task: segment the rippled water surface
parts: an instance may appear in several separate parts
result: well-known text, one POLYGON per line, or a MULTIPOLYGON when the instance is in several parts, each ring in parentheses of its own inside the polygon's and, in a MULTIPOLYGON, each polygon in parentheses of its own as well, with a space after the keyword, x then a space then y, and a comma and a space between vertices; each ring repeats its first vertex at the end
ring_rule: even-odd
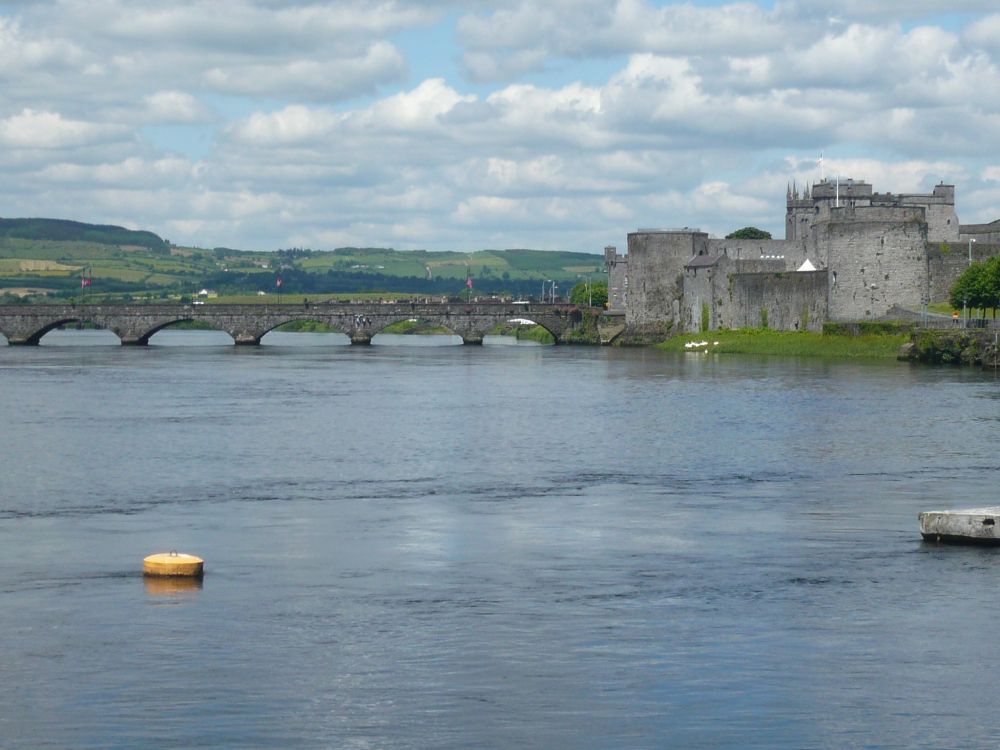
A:
POLYGON ((924 508, 996 504, 1000 388, 990 372, 566 347, 290 346, 244 348, 177 333, 165 344, 143 348, 88 346, 0 347, 0 748, 256 747, 419 748, 986 748, 995 746, 1000 683, 992 656, 1000 619, 1000 551, 922 544, 915 515, 924 508), (172 548, 207 558, 204 585, 188 588, 143 582, 141 557, 172 548))

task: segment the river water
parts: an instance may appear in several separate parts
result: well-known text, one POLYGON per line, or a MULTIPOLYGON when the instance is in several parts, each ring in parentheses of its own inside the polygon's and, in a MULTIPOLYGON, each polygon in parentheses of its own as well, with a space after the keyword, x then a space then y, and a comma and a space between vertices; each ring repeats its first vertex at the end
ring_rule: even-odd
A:
MULTIPOLYGON (((1000 683, 992 652, 1000 625, 1000 551, 921 543, 915 515, 922 509, 996 504, 1000 386, 991 374, 969 370, 574 347, 292 346, 296 335, 256 349, 217 345, 197 332, 175 333, 151 347, 51 346, 0 349, 0 748, 271 747, 296 748, 994 748, 1000 683), (142 580, 142 557, 172 548, 206 558, 204 585, 172 588, 142 580)), ((100 333, 52 333, 45 343, 87 343, 100 333)))

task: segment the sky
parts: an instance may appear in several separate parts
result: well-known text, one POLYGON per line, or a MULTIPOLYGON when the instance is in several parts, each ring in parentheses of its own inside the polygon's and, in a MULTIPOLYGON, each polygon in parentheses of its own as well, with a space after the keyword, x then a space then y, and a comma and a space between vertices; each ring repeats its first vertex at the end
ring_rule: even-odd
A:
POLYGON ((819 180, 821 153, 825 177, 866 179, 882 192, 928 192, 941 181, 956 185, 958 215, 964 224, 1000 219, 1000 9, 995 0, 777 0, 770 2, 657 2, 653 0, 464 0, 296 2, 281 0, 0 0, 0 216, 62 218, 151 230, 177 244, 257 250, 367 246, 436 250, 528 248, 598 252, 638 228, 697 227, 717 237, 751 224, 783 237, 785 188, 819 180))

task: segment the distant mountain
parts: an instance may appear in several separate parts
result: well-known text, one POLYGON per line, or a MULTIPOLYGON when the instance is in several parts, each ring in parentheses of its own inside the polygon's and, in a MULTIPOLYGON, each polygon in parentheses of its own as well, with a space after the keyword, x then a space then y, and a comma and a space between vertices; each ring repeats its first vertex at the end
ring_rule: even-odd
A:
POLYGON ((152 232, 131 230, 118 226, 110 225, 97 225, 67 220, 39 218, 19 218, 15 219, 0 219, 0 236, 20 239, 58 241, 79 241, 110 245, 145 247, 153 251, 164 252, 169 250, 168 244, 160 237, 152 232))

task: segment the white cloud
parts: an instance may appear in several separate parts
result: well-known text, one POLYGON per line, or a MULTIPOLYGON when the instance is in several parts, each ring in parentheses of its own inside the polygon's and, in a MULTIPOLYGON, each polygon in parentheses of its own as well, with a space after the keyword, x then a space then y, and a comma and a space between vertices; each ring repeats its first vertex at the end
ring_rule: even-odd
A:
POLYGON ((125 129, 119 126, 98 124, 84 121, 64 118, 59 112, 37 111, 27 108, 18 113, 0 121, 0 143, 10 148, 27 149, 64 149, 112 140, 117 140, 127 136, 125 129))
POLYGON ((0 166, 8 177, 0 188, 5 214, 61 216, 70 205, 78 218, 143 225, 181 241, 263 248, 354 243, 436 248, 524 246, 598 250, 638 226, 698 225, 718 233, 751 223, 782 232, 784 184, 818 177, 814 158, 825 149, 828 173, 867 179, 879 190, 924 191, 940 180, 957 182, 961 217, 1000 215, 998 167, 980 163, 1000 136, 1000 103, 988 94, 1000 89, 1000 17, 984 4, 960 0, 954 8, 974 13, 965 26, 937 22, 934 2, 847 1, 836 6, 810 1, 716 5, 640 0, 477 0, 471 7, 443 0, 414 3, 350 0, 340 3, 280 0, 186 0, 168 5, 147 0, 43 0, 10 6, 0 20, 0 166), (447 21, 457 17, 454 41, 447 21))
POLYGON ((297 58, 268 63, 246 62, 230 62, 223 66, 216 66, 204 71, 201 80, 206 86, 218 92, 233 95, 265 96, 281 91, 287 94, 294 92, 312 99, 334 100, 372 91, 380 85, 401 80, 407 68, 404 59, 394 46, 385 42, 376 42, 356 57, 331 59, 297 58))
POLYGON ((213 119, 212 113, 193 96, 185 92, 177 91, 158 91, 145 97, 146 112, 145 117, 150 121, 161 124, 190 123, 201 123, 208 122, 213 119))

